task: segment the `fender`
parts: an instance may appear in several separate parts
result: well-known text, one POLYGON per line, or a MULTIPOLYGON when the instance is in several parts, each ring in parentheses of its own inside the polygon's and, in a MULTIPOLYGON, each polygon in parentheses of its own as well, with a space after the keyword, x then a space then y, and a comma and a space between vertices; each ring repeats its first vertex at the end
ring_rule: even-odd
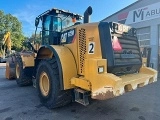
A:
POLYGON ((37 67, 39 59, 45 59, 52 58, 54 56, 56 58, 59 70, 60 86, 61 90, 64 90, 73 88, 73 85, 71 85, 71 78, 76 77, 77 75, 77 69, 75 60, 73 55, 70 50, 66 47, 65 46, 49 45, 51 46, 47 45, 45 45, 41 47, 38 52, 37 55, 35 63, 37 63, 36 65, 37 67))

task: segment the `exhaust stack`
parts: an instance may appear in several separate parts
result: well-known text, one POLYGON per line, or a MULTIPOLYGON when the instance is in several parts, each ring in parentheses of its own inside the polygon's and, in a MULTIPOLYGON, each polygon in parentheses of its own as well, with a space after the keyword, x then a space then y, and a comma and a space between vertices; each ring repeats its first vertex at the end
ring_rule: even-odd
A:
POLYGON ((90 15, 92 14, 92 8, 93 7, 89 6, 84 13, 84 23, 89 23, 90 19, 90 15))

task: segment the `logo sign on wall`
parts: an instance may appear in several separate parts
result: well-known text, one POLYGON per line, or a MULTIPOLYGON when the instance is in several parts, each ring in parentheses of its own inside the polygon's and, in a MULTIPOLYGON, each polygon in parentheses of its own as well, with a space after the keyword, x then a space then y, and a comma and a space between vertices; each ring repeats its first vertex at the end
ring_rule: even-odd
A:
POLYGON ((118 20, 121 21, 126 24, 131 24, 144 21, 153 19, 158 18, 160 17, 160 2, 150 5, 140 8, 127 12, 123 13, 118 15, 118 20))

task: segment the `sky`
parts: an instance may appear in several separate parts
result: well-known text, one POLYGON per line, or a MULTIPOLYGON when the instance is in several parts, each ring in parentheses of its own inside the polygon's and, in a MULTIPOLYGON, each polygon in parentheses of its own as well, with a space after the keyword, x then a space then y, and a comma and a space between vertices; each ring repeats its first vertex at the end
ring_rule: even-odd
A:
POLYGON ((91 22, 97 22, 116 12, 129 5, 137 1, 138 0, 0 0, 0 10, 4 11, 6 15, 7 14, 9 13, 11 14, 19 19, 19 20, 22 24, 23 32, 25 35, 25 36, 30 37, 33 32, 34 34, 35 29, 34 22, 36 17, 47 10, 51 9, 52 8, 56 8, 65 10, 69 10, 71 12, 76 13, 82 15, 88 6, 92 6, 93 12, 91 18, 91 22))

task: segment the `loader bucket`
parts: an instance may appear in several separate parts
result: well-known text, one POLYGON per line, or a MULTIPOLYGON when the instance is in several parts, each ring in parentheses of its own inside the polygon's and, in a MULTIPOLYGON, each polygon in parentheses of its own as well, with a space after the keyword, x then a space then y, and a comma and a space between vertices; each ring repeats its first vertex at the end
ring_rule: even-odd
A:
POLYGON ((16 72, 15 68, 16 64, 15 65, 16 61, 16 56, 17 55, 13 54, 11 55, 7 58, 6 65, 6 74, 5 72, 6 77, 8 80, 15 79, 16 79, 16 72))

